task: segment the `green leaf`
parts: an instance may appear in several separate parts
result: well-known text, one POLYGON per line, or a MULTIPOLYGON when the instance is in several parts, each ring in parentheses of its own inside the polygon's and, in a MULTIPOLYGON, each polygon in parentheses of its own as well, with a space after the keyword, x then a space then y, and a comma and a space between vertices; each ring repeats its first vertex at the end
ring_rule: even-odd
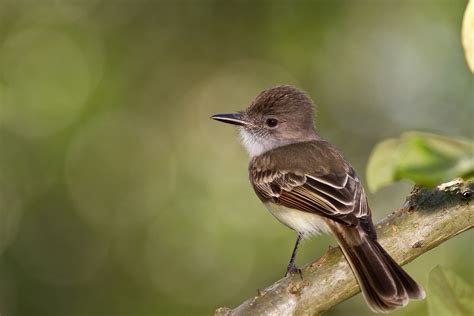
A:
POLYGON ((449 270, 437 266, 429 274, 427 299, 429 314, 432 316, 446 315, 455 316, 465 316, 474 315, 474 288, 453 272, 449 270))
POLYGON ((397 165, 399 160, 398 155, 400 143, 398 139, 387 139, 387 140, 380 142, 371 153, 367 169, 367 181, 369 190, 373 192, 380 188, 393 182, 395 177, 395 169, 393 166, 397 165))
POLYGON ((407 179, 424 186, 433 186, 447 181, 457 177, 466 177, 474 174, 474 142, 462 139, 456 139, 428 133, 420 132, 408 132, 403 134, 397 139, 388 139, 378 144, 374 149, 371 154, 367 168, 367 176, 368 188, 373 192, 384 186, 401 179, 407 179))

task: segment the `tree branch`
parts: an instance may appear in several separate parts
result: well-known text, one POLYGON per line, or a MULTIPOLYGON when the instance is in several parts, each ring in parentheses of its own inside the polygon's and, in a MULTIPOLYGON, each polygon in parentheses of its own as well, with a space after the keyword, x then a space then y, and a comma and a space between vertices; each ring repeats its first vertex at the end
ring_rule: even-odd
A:
MULTIPOLYGON (((474 180, 464 182, 458 179, 432 189, 424 189, 415 187, 406 200, 404 207, 394 212, 385 218, 376 225, 380 243, 397 262, 403 265, 447 240, 474 227, 474 205, 473 200, 474 180)), ((305 315, 319 314, 356 294, 360 291, 352 272, 338 247, 329 250, 319 259, 304 267, 303 272, 304 278, 303 282, 297 275, 281 279, 264 290, 259 291, 258 295, 246 301, 234 309, 224 307, 216 310, 215 315, 221 316, 238 315, 305 315)))

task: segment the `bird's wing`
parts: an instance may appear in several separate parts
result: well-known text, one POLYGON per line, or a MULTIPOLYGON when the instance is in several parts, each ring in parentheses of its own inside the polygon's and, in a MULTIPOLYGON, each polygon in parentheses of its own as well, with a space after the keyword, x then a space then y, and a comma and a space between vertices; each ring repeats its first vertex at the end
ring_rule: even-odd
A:
POLYGON ((269 201, 294 209, 317 214, 347 225, 357 225, 361 219, 362 222, 370 221, 370 211, 362 184, 351 167, 348 173, 334 174, 330 173, 310 174, 293 170, 292 171, 271 167, 262 169, 261 165, 257 168, 250 168, 250 176, 255 190, 258 196, 264 201, 269 201))

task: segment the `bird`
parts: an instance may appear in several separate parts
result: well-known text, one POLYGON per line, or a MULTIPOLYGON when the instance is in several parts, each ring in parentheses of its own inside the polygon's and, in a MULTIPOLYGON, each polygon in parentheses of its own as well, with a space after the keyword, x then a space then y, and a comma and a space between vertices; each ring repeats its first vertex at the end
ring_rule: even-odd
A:
POLYGON ((315 113, 313 100, 303 91, 290 85, 281 85, 264 90, 255 98, 245 110, 230 114, 217 114, 210 117, 215 120, 238 126, 242 142, 250 157, 248 172, 250 182, 257 196, 273 216, 283 224, 296 232, 297 237, 285 276, 297 273, 302 277, 302 272, 295 264, 297 251, 301 240, 323 233, 330 233, 334 235, 358 283, 369 308, 375 313, 387 313, 406 305, 412 299, 423 299, 426 295, 424 289, 404 271, 379 243, 364 188, 354 169, 338 148, 320 136, 315 127, 315 113))

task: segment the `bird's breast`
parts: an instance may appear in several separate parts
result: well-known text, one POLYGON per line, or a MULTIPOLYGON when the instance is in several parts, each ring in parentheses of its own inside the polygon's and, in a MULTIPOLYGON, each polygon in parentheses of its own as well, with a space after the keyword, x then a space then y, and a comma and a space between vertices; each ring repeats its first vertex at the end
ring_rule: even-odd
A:
POLYGON ((265 205, 272 215, 276 217, 281 223, 303 235, 306 238, 322 233, 328 232, 329 228, 324 218, 318 215, 311 213, 285 207, 268 201, 265 205))

